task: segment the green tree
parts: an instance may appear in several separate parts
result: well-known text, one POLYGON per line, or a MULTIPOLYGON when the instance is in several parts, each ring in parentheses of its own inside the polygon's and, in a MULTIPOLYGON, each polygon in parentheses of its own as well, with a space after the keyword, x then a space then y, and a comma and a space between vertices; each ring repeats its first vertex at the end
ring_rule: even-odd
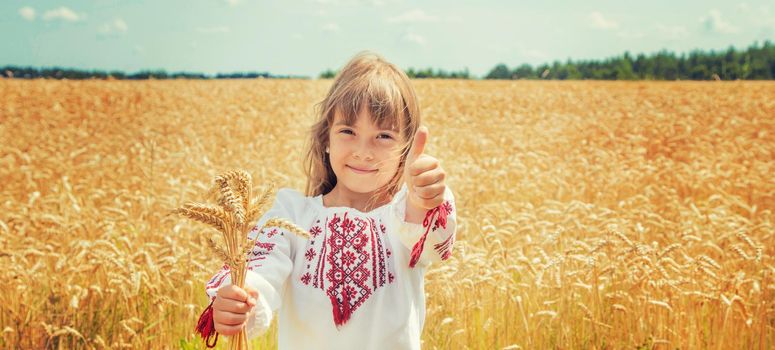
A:
POLYGON ((486 75, 485 79, 511 79, 511 74, 509 68, 504 64, 502 63, 497 65, 486 75))
POLYGON ((337 72, 331 69, 328 69, 321 73, 320 72, 319 78, 322 79, 331 79, 335 77, 337 73, 337 72))
POLYGON ((512 78, 519 79, 535 79, 536 77, 535 71, 533 69, 531 65, 527 64, 523 64, 513 70, 512 75, 511 73, 512 78))

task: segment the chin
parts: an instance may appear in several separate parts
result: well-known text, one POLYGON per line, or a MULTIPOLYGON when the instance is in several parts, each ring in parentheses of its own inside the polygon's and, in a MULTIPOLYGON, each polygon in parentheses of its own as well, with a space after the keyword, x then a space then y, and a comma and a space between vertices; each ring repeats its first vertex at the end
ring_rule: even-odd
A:
POLYGON ((356 186, 348 185, 345 183, 343 183, 347 189, 351 191, 356 193, 367 194, 375 191, 380 187, 374 187, 373 185, 361 186, 356 186))
POLYGON ((337 183, 341 182, 341 186, 342 185, 348 190, 355 193, 364 194, 369 194, 379 189, 381 185, 377 178, 367 179, 360 179, 346 178, 338 177, 337 183))
POLYGON ((375 192, 388 183, 390 179, 385 176, 382 168, 378 173, 366 176, 352 173, 350 169, 345 166, 343 166, 334 172, 337 178, 337 182, 344 186, 348 190, 354 193, 365 194, 369 194, 375 192))

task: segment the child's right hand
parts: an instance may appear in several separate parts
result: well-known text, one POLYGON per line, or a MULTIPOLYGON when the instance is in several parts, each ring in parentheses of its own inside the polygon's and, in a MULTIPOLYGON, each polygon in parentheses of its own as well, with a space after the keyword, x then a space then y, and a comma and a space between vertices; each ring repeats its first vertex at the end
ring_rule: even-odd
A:
POLYGON ((216 332, 228 336, 239 333, 246 324, 246 322, 252 314, 251 311, 256 304, 258 299, 258 291, 252 288, 248 287, 244 289, 233 285, 227 285, 218 289, 215 301, 213 303, 213 318, 216 332))

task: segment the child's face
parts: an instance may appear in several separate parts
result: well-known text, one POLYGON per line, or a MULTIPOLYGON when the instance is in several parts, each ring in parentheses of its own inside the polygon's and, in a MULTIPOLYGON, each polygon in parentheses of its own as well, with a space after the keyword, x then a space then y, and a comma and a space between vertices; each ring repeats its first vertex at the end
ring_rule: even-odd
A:
POLYGON ((363 110, 358 114, 355 124, 351 126, 346 125, 342 116, 337 112, 332 126, 329 131, 330 149, 329 157, 331 165, 337 179, 337 186, 341 186, 350 191, 364 194, 372 192, 387 184, 395 174, 399 166, 400 154, 401 135, 397 130, 383 129, 374 123, 367 111, 363 110))

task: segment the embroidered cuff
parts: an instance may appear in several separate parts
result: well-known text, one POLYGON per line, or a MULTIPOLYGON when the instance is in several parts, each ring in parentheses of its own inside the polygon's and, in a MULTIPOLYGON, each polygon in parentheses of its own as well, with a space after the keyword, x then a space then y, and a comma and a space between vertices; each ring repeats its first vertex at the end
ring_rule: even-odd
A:
POLYGON ((407 235, 419 237, 422 233, 422 224, 408 222, 405 220, 406 216, 407 200, 408 192, 407 185, 403 184, 400 190, 396 194, 394 198, 393 214, 400 225, 399 228, 401 235, 407 235))
POLYGON ((455 239, 456 223, 456 215, 454 205, 454 197, 448 186, 445 191, 443 203, 437 207, 427 211, 423 224, 410 223, 405 221, 405 214, 407 203, 407 189, 405 183, 396 195, 393 209, 397 226, 398 235, 403 244, 411 251, 410 256, 409 267, 415 267, 420 261, 422 266, 434 261, 445 260, 451 255, 451 249, 455 239))
POLYGON ((268 282, 260 275, 253 271, 247 270, 245 285, 253 288, 258 291, 259 297, 256 305, 251 311, 255 314, 248 321, 246 328, 248 332, 248 339, 257 336, 263 333, 269 328, 273 315, 273 302, 279 305, 279 301, 280 296, 268 282))

